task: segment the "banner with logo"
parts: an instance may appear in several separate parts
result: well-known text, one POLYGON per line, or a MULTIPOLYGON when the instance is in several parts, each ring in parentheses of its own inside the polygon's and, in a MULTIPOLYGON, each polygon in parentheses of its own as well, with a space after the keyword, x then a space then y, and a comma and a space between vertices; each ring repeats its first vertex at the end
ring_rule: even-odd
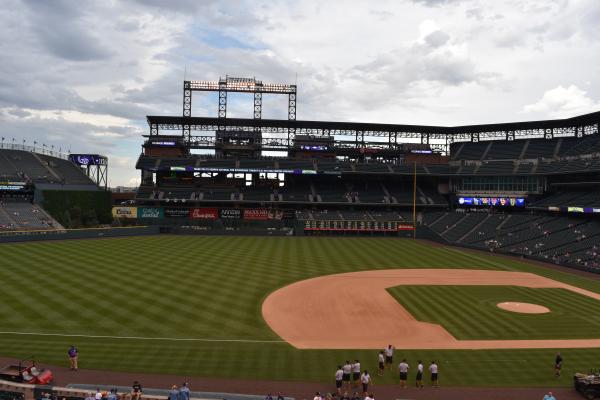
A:
POLYGON ((279 210, 257 209, 244 209, 244 219, 249 220, 278 220, 282 219, 283 215, 283 211, 279 210))
POLYGON ((137 213, 137 217, 140 219, 159 219, 164 217, 164 210, 160 207, 138 207, 137 213))
POLYGON ((168 218, 180 218, 182 217, 187 218, 189 215, 189 209, 185 208, 165 208, 164 211, 164 216, 168 218))
POLYGON ((207 219, 212 220, 217 219, 219 214, 217 208, 193 208, 189 210, 189 218, 194 219, 207 219))
POLYGON ((112 214, 114 218, 120 218, 133 219, 137 218, 137 207, 113 207, 112 210, 112 214))
POLYGON ((219 213, 220 218, 223 219, 241 219, 242 215, 242 210, 240 209, 221 209, 219 213))

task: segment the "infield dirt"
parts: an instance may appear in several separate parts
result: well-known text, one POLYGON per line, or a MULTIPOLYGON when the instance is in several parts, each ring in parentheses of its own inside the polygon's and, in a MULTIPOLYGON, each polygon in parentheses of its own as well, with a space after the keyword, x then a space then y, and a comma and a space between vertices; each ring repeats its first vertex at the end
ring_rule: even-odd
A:
POLYGON ((262 306, 263 317, 270 327, 283 339, 299 349, 381 349, 391 344, 400 349, 505 349, 540 348, 583 348, 600 347, 600 339, 532 340, 458 340, 440 325, 418 321, 387 292, 386 288, 404 285, 508 285, 535 288, 562 288, 600 301, 600 294, 531 273, 503 271, 454 269, 395 269, 391 270, 365 271, 324 276, 297 282, 279 289, 267 297, 262 306))

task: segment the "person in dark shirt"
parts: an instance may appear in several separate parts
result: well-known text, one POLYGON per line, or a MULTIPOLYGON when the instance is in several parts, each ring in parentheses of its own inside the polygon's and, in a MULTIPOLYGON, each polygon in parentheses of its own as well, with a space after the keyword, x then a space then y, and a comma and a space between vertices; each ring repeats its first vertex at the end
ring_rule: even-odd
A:
POLYGON ((277 400, 285 400, 283 395, 282 392, 279 392, 277 398, 277 400))
POLYGON ((68 355, 70 360, 70 369, 76 371, 78 368, 78 349, 74 346, 76 345, 71 345, 71 346, 68 351, 68 355))
POLYGON ((141 400, 142 396, 142 388, 141 384, 137 381, 134 381, 134 382, 132 386, 131 400, 141 400))
POLYGON ((560 376, 562 365, 563 360, 559 351, 556 355, 555 360, 555 375, 557 378, 560 377, 560 376))

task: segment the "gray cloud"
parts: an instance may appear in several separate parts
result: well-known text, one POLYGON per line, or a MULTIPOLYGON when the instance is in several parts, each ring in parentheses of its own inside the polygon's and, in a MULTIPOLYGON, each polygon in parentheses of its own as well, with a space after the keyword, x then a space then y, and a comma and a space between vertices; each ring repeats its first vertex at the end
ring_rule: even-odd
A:
POLYGON ((62 0, 49 2, 42 2, 31 0, 25 0, 24 3, 27 7, 28 24, 31 30, 40 42, 51 54, 63 59, 73 61, 83 61, 102 60, 108 58, 111 54, 110 50, 99 40, 102 32, 94 33, 98 26, 83 13, 79 3, 75 1, 62 0))

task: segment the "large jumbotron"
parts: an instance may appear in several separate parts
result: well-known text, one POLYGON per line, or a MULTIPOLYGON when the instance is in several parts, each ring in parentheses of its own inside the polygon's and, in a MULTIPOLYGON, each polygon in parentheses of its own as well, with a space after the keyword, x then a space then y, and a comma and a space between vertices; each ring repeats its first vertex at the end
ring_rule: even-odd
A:
MULTIPOLYGON (((53 369, 56 387, 43 389, 74 400, 84 396, 83 390, 130 385, 133 379, 158 390, 188 380, 198 398, 236 398, 240 394, 264 395, 279 392, 297 399, 334 391, 336 366, 360 359, 360 369, 371 372, 372 390, 379 399, 427 399, 532 398, 551 387, 564 400, 578 396, 572 388, 573 374, 600 367, 600 133, 600 112, 556 120, 447 127, 296 120, 297 86, 227 76, 216 81, 184 81, 182 116, 147 116, 149 128, 136 164, 142 184, 129 197, 100 190, 73 162, 27 149, 0 148, 0 243, 0 254, 0 271, 4 300, 0 305, 0 360, 7 365, 34 354, 37 362, 53 369), (199 90, 217 92, 216 117, 192 116, 192 95, 199 90), (228 118, 227 103, 229 92, 249 94, 254 118, 228 118), (263 96, 287 96, 287 119, 262 119, 263 96), (413 389, 418 360, 423 361, 427 386, 433 361, 438 366, 441 388, 413 389), (64 369, 67 348, 74 343, 81 352, 79 372, 64 369), (393 363, 377 376, 380 350, 393 345, 393 363), (398 391, 398 363, 407 359, 410 388, 398 391), (558 351, 564 361, 559 378, 554 368, 558 351), (76 218, 91 229, 68 229, 76 218)), ((34 395, 20 383, 0 381, 0 393, 34 395)), ((147 392, 150 398, 165 399, 166 392, 147 392)), ((585 376, 577 384, 587 386, 585 376)), ((361 390, 349 384, 349 392, 361 390)))

